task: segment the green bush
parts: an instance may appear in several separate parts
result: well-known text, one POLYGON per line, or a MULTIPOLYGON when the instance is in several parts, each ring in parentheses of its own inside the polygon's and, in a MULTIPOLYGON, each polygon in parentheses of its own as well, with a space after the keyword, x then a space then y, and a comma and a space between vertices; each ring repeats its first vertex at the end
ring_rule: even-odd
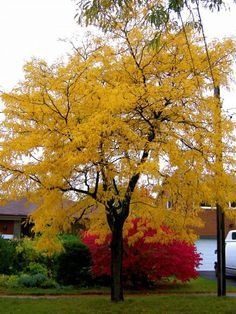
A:
POLYGON ((10 274, 10 276, 5 275, 0 277, 0 285, 9 287, 13 288, 18 287, 30 287, 53 288, 59 285, 52 279, 48 277, 48 274, 52 274, 52 270, 47 267, 53 265, 53 259, 51 258, 49 259, 46 255, 39 252, 34 248, 34 240, 26 238, 19 240, 5 240, 0 237, 0 271, 4 274, 10 274))
POLYGON ((41 287, 42 284, 47 280, 48 280, 48 277, 46 275, 40 273, 32 275, 32 277, 34 281, 34 286, 37 287, 41 287))
POLYGON ((17 243, 16 250, 16 259, 15 266, 14 268, 16 273, 21 272, 25 272, 26 274, 29 270, 29 265, 32 264, 30 263, 44 265, 42 266, 46 267, 47 260, 47 257, 43 254, 35 249, 34 246, 34 240, 33 240, 29 238, 22 238, 24 239, 20 239, 17 243))
POLYGON ((23 274, 17 275, 5 276, 0 277, 0 286, 4 287, 17 288, 21 287, 34 288, 32 287, 41 288, 59 288, 59 286, 56 282, 55 280, 49 278, 43 274, 39 273, 33 275, 31 274, 21 273, 23 274))
POLYGON ((0 287, 6 287, 7 286, 7 282, 9 278, 9 276, 7 275, 2 274, 1 276, 0 274, 0 287))
POLYGON ((33 287, 52 288, 58 286, 57 281, 61 284, 66 285, 88 286, 93 284, 91 273, 91 257, 88 249, 80 240, 77 236, 71 235, 64 235, 59 238, 63 245, 64 251, 49 257, 47 255, 37 251, 34 247, 34 240, 27 238, 16 240, 5 240, 0 238, 0 273, 11 275, 8 277, 1 278, 0 285, 6 285, 10 287, 18 287, 22 286, 27 287, 33 287))
POLYGON ((47 267, 43 264, 32 262, 30 262, 29 266, 27 268, 29 274, 32 275, 38 274, 42 274, 47 277, 48 273, 47 267))
POLYGON ((45 275, 41 273, 38 273, 33 275, 27 274, 21 274, 18 278, 18 284, 19 286, 28 287, 48 288, 52 288, 57 287, 57 283, 54 281, 50 279, 45 275))
POLYGON ((9 240, 3 239, 0 235, 0 274, 10 274, 14 272, 14 268, 16 252, 16 242, 13 240, 9 240))
POLYGON ((62 244, 63 242, 64 251, 58 255, 56 260, 57 268, 57 272, 56 279, 60 284, 67 285, 88 286, 92 284, 91 267, 91 258, 90 253, 87 247, 80 241, 78 237, 69 235, 70 236, 66 235, 61 238, 62 244))
POLYGON ((45 289, 50 288, 58 288, 60 287, 58 283, 54 280, 50 278, 47 278, 46 280, 41 283, 40 287, 45 289))
POLYGON ((19 276, 15 275, 11 275, 11 277, 10 275, 7 281, 6 284, 7 287, 14 288, 19 287, 19 276))
POLYGON ((36 281, 34 277, 34 276, 27 274, 23 274, 18 277, 18 284, 19 286, 30 287, 36 287, 36 281))

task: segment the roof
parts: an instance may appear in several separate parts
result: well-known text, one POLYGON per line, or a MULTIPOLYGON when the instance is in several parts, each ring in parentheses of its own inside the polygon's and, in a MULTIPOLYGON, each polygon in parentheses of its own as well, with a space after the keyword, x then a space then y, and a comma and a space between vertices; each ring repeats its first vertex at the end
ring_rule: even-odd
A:
POLYGON ((10 201, 5 204, 6 205, 0 206, 0 216, 6 215, 9 216, 21 216, 25 217, 31 213, 36 209, 36 205, 28 202, 26 199, 20 199, 22 200, 10 201))

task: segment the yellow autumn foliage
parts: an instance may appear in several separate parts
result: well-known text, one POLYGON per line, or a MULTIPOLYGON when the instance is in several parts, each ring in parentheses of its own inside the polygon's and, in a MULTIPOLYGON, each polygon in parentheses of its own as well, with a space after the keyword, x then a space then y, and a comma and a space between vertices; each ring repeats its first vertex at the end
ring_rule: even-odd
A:
MULTIPOLYGON (((79 49, 65 64, 48 65, 45 61, 34 59, 25 65, 25 79, 10 92, 2 95, 5 119, 1 129, 0 165, 1 169, 1 197, 7 199, 26 197, 39 206, 31 217, 35 231, 47 235, 48 243, 44 238, 40 245, 52 247, 51 240, 56 233, 68 231, 74 221, 83 217, 91 231, 100 234, 101 241, 119 218, 124 222, 127 217, 141 217, 149 222, 151 227, 157 228, 166 223, 179 232, 179 238, 194 241, 194 226, 201 224, 197 216, 200 203, 207 199, 214 203, 219 197, 218 190, 221 189, 220 202, 224 204, 234 197, 234 181, 231 173, 234 166, 234 140, 232 136, 233 125, 225 115, 221 118, 223 145, 223 163, 225 168, 219 180, 215 180, 216 133, 214 127, 216 108, 215 99, 211 96, 210 69, 201 40, 190 27, 186 28, 189 43, 184 32, 169 27, 161 35, 158 47, 152 47, 147 42, 147 36, 153 37, 153 29, 135 24, 127 29, 125 23, 120 23, 115 34, 108 34, 106 38, 92 39, 88 47, 79 49), (172 203, 172 210, 166 210, 166 203, 169 199, 172 203), (219 188, 214 193, 216 184, 219 188)), ((209 50, 213 73, 217 84, 228 86, 235 49, 234 41, 226 40, 220 43, 212 43, 209 50)), ((141 226, 137 236, 142 236, 143 231, 141 226)), ((125 227, 124 234, 129 229, 125 227)))

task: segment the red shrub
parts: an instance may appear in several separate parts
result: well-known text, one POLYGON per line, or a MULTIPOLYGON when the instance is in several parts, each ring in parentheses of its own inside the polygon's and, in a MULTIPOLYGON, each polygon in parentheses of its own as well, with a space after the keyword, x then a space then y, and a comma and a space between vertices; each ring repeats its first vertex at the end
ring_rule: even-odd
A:
MULTIPOLYGON (((160 280, 163 278, 172 277, 183 282, 193 278, 197 278, 198 276, 196 269, 199 265, 201 260, 200 256, 197 252, 195 246, 184 241, 176 240, 170 241, 166 244, 162 244, 163 241, 149 243, 146 240, 156 234, 156 230, 148 228, 144 233, 144 236, 138 239, 133 245, 129 245, 127 237, 124 240, 123 272, 124 280, 125 284, 131 286, 140 287, 147 286, 160 280)), ((99 277, 105 275, 110 275, 110 261, 111 259, 109 246, 111 238, 111 234, 107 235, 104 244, 97 244, 96 240, 98 236, 85 233, 83 236, 83 241, 89 248, 92 256, 93 264, 92 270, 95 277, 99 277)), ((133 222, 133 227, 129 229, 128 236, 132 236, 137 232, 139 219, 135 219, 133 222)), ((169 235, 172 231, 166 227, 162 227, 162 236, 169 235)))

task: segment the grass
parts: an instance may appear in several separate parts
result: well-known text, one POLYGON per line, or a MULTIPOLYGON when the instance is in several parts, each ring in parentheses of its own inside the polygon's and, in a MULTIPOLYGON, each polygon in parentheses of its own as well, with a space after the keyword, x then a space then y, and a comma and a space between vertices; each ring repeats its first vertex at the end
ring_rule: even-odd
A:
MULTIPOLYGON (((210 280, 200 276, 197 280, 191 280, 190 282, 183 284, 172 284, 167 282, 161 285, 155 290, 143 290, 137 291, 129 290, 125 291, 125 295, 132 295, 163 294, 193 294, 216 293, 217 289, 217 284, 215 280, 210 280)), ((57 289, 23 288, 8 288, 0 287, 0 294, 10 294, 23 295, 27 294, 34 295, 109 295, 110 291, 109 287, 85 288, 81 288, 77 289, 70 287, 66 287, 57 289)), ((227 286, 227 292, 236 292, 236 287, 231 286, 227 286)))
MULTIPOLYGON (((14 294, 19 296, 2 296, 0 299, 0 314, 26 314, 30 313, 39 314, 51 313, 64 314, 72 313, 81 314, 127 314, 148 314, 159 313, 163 314, 176 313, 212 313, 216 314, 228 313, 226 314, 235 313, 236 303, 236 298, 232 297, 223 297, 219 298, 215 296, 216 294, 216 281, 200 277, 198 279, 185 284, 174 285, 164 284, 155 290, 146 291, 126 291, 125 302, 115 304, 110 301, 108 288, 80 289, 76 290, 71 288, 57 289, 50 289, 22 288, 0 289, 0 294, 14 294), (36 295, 41 296, 39 299, 36 295), (209 293, 215 294, 211 296, 209 293)), ((227 287, 227 292, 236 292, 236 287, 227 287)))
POLYGON ((66 314, 70 313, 83 314, 119 314, 135 314, 178 313, 202 313, 212 313, 217 314, 228 313, 226 314, 235 313, 236 303, 236 298, 225 297, 223 298, 219 298, 212 296, 137 296, 131 296, 126 298, 125 302, 116 304, 111 302, 108 296, 81 296, 76 298, 40 299, 0 298, 0 313, 9 314, 26 314, 30 313, 41 314, 49 313, 66 314))
MULTIPOLYGON (((217 285, 216 281, 204 278, 205 277, 199 277, 199 278, 195 280, 191 280, 191 281, 187 283, 177 284, 175 285, 171 284, 167 285, 169 284, 163 286, 158 289, 158 292, 169 293, 212 293, 216 292, 217 286, 217 285)), ((236 287, 230 286, 229 285, 228 290, 228 291, 232 292, 236 291, 236 287)))
POLYGON ((110 293, 110 288, 106 287, 88 288, 79 288, 77 289, 73 287, 51 288, 46 289, 40 288, 29 288, 23 287, 13 288, 0 287, 0 295, 39 295, 37 296, 45 295, 56 295, 54 296, 61 295, 92 295, 90 294, 97 295, 106 295, 110 293))

